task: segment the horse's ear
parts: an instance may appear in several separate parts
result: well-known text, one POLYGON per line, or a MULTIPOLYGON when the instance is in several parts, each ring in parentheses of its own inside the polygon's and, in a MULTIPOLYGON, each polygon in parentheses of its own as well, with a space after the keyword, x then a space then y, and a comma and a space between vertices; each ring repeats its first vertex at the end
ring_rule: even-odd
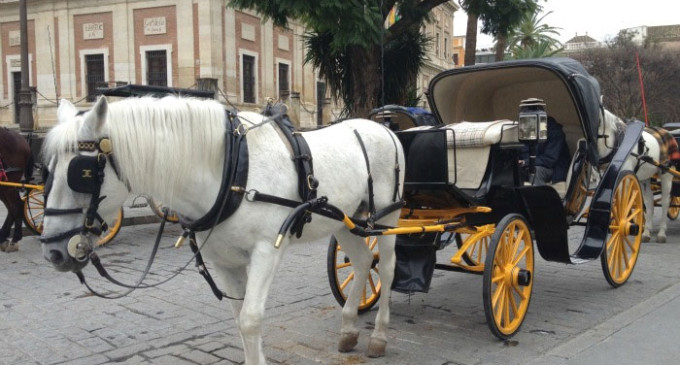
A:
POLYGON ((91 110, 87 115, 85 119, 85 124, 89 126, 92 131, 99 132, 106 120, 107 115, 108 111, 108 102, 105 96, 101 96, 97 101, 91 110))
POLYGON ((61 99, 59 105, 57 112, 57 118, 59 122, 63 122, 76 115, 78 111, 72 103, 66 99, 61 99))

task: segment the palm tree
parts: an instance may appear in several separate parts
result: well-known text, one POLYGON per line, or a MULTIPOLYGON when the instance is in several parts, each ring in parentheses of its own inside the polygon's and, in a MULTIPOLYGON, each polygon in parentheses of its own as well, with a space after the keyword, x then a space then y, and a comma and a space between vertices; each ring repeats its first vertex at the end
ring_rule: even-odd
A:
POLYGON ((536 58, 553 57, 564 49, 562 47, 554 48, 554 45, 547 41, 542 40, 537 43, 533 43, 527 47, 516 47, 512 48, 512 59, 523 59, 536 58))
POLYGON ((545 24, 541 24, 544 19, 553 12, 550 11, 540 17, 537 13, 526 14, 525 19, 511 32, 508 43, 509 48, 515 53, 520 49, 539 49, 547 45, 549 50, 558 49, 562 47, 562 43, 554 37, 560 35, 560 27, 555 27, 545 24))

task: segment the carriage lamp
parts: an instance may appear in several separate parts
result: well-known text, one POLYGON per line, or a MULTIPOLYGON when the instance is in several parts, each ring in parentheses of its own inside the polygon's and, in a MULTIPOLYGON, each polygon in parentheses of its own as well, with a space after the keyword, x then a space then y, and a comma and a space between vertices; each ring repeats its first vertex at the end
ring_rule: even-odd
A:
POLYGON ((545 104, 543 100, 535 98, 520 101, 519 116, 519 130, 518 137, 521 142, 528 143, 535 143, 547 140, 547 113, 545 109, 545 104))

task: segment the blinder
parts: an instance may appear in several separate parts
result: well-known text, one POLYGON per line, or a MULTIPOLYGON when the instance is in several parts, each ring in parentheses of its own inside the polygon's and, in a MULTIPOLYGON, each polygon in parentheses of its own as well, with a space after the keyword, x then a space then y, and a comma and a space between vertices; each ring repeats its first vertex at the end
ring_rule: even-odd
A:
POLYGON ((105 164, 105 158, 103 154, 99 154, 96 156, 91 156, 79 155, 72 159, 68 166, 67 179, 68 184, 71 189, 76 192, 90 194, 98 193, 103 182, 103 168, 105 164))
MULTIPOLYGON (((86 209, 84 223, 82 227, 51 237, 40 237, 43 243, 55 242, 73 235, 79 232, 83 235, 90 233, 100 235, 102 231, 107 229, 106 223, 97 212, 100 202, 105 198, 100 196, 101 187, 104 181, 104 171, 108 159, 113 159, 111 141, 105 137, 97 141, 78 142, 78 148, 79 154, 70 161, 67 172, 67 181, 69 188, 76 192, 91 195, 90 204, 86 209), (82 155, 81 152, 98 152, 95 156, 82 155), (95 227, 95 220, 100 222, 100 227, 95 227)), ((61 209, 45 208, 45 215, 83 214, 83 208, 61 209)), ((53 175, 49 173, 45 194, 45 202, 52 184, 53 175)), ((112 166, 117 176, 119 174, 115 165, 112 160, 112 166)))

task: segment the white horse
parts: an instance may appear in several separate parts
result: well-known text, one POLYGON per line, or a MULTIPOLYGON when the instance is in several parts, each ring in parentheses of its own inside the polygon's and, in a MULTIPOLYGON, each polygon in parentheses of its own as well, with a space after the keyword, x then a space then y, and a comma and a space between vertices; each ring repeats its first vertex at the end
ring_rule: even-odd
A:
MULTIPOLYGON (((225 153, 225 109, 219 102, 171 97, 161 98, 132 98, 110 104, 102 96, 90 111, 80 114, 70 102, 62 100, 58 109, 58 123, 46 137, 43 154, 54 177, 45 208, 59 210, 82 208, 84 213, 45 216, 42 254, 60 271, 79 272, 88 262, 80 262, 69 255, 64 232, 82 227, 84 214, 90 202, 91 195, 73 191, 68 184, 67 170, 71 160, 78 155, 77 141, 95 141, 107 136, 111 141, 113 159, 108 157, 100 196, 105 197, 97 210, 103 217, 114 214, 129 194, 147 193, 190 219, 200 218, 214 205, 220 187, 225 153)), ((280 248, 274 246, 280 226, 292 209, 283 206, 244 199, 234 214, 216 227, 206 243, 207 231, 196 232, 199 246, 205 242, 203 253, 218 275, 218 284, 227 295, 238 299, 230 301, 236 323, 240 331, 247 364, 265 364, 261 333, 266 300, 275 274, 288 244, 318 240, 333 233, 351 259, 356 276, 342 313, 340 351, 350 351, 357 343, 359 331, 355 325, 361 293, 374 257, 362 238, 351 234, 341 222, 316 215, 305 227, 301 238, 286 236, 280 248)), ((329 203, 350 214, 366 216, 368 198, 368 176, 367 165, 355 130, 364 142, 374 184, 375 206, 378 210, 393 203, 396 185, 403 186, 404 157, 401 145, 387 128, 368 120, 353 119, 315 131, 303 133, 312 152, 315 176, 319 182, 318 195, 327 197, 329 203)), ((249 169, 245 189, 299 201, 297 175, 287 144, 271 122, 247 131, 246 139, 249 151, 249 169)), ((389 315, 390 290, 395 266, 395 236, 380 236, 379 241, 380 258, 379 267, 382 290, 375 325, 367 349, 367 356, 384 356, 389 315)), ((252 112, 242 112, 237 115, 246 128, 265 122, 267 117, 252 112)), ((399 215, 398 209, 384 217, 378 223, 395 226, 399 215)), ((82 151, 79 155, 93 155, 82 151)))
MULTIPOLYGON (((662 213, 660 219, 659 229, 656 240, 660 243, 666 242, 667 214, 671 199, 671 192, 673 176, 669 173, 665 173, 658 167, 650 163, 641 161, 631 154, 624 164, 624 169, 634 171, 641 185, 645 208, 645 225, 642 237, 643 242, 650 242, 653 226, 654 202, 653 192, 651 188, 651 178, 658 174, 661 187, 661 195, 662 213)), ((609 111, 604 110, 604 120, 600 124, 601 130, 606 137, 598 139, 598 151, 601 157, 607 156, 611 152, 617 133, 626 129, 626 123, 609 111)), ((662 142, 647 131, 643 131, 644 149, 642 155, 647 156, 659 163, 667 162, 661 160, 662 142)), ((635 147, 633 153, 637 153, 635 147)))

